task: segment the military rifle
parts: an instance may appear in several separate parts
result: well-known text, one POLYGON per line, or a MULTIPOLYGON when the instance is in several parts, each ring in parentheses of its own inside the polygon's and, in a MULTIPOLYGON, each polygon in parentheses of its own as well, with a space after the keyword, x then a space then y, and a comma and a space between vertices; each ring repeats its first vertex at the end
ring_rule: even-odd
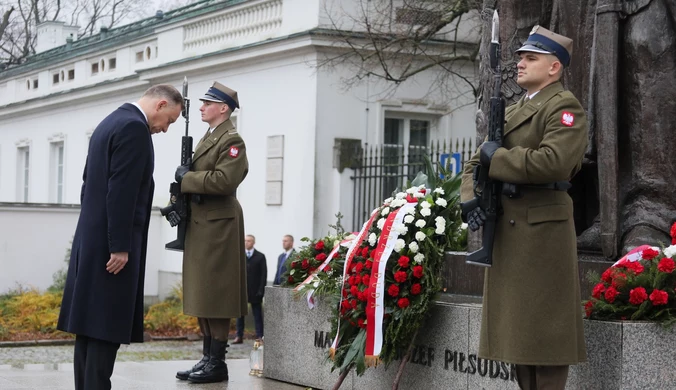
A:
MULTIPOLYGON (((166 217, 172 227, 178 225, 177 234, 177 239, 166 244, 164 248, 168 250, 183 251, 184 249, 187 226, 189 221, 190 211, 190 203, 189 194, 185 194, 181 192, 180 182, 172 182, 170 185, 170 205, 160 210, 162 216, 166 217)), ((185 118, 185 134, 182 138, 181 149, 181 165, 186 165, 190 166, 192 162, 192 155, 193 139, 188 135, 189 129, 189 113, 190 101, 188 97, 188 83, 187 78, 185 76, 183 86, 184 108, 181 115, 185 118)))
MULTIPOLYGON (((501 212, 501 203, 502 183, 489 178, 489 169, 480 164, 474 167, 473 177, 475 198, 461 204, 463 220, 466 220, 467 214, 478 206, 483 210, 485 217, 483 228, 482 247, 476 251, 469 253, 465 263, 487 267, 492 266, 492 255, 498 214, 501 212)), ((494 90, 490 102, 488 141, 495 141, 502 145, 502 141, 504 129, 505 101, 501 92, 502 76, 500 62, 501 52, 499 38, 499 17, 496 9, 493 14, 491 41, 489 50, 490 62, 490 67, 493 73, 494 83, 494 90)))

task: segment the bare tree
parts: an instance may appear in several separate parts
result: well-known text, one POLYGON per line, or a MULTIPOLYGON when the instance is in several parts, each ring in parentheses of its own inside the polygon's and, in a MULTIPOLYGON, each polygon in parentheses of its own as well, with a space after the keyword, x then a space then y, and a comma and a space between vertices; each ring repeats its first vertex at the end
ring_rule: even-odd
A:
POLYGON ((475 31, 467 28, 472 23, 465 23, 480 5, 471 0, 358 0, 356 9, 344 9, 338 1, 324 7, 335 41, 334 47, 325 53, 318 63, 318 67, 330 67, 346 64, 351 67, 352 75, 343 79, 343 86, 348 89, 368 77, 390 82, 390 92, 403 82, 427 70, 439 70, 437 78, 433 84, 433 89, 439 91, 444 95, 452 90, 468 90, 472 92, 471 102, 479 95, 475 81, 461 70, 469 64, 474 67, 478 52, 478 41, 472 41, 471 36, 478 37, 478 22, 475 31), (457 83, 461 84, 461 88, 453 88, 457 83))
POLYGON ((35 53, 36 37, 36 28, 40 23, 48 21, 63 21, 72 25, 80 26, 78 37, 95 34, 100 26, 111 28, 144 16, 147 12, 147 4, 141 0, 0 0, 0 9, 8 9, 4 13, 0 30, 0 63, 6 67, 22 63, 29 56, 35 53))

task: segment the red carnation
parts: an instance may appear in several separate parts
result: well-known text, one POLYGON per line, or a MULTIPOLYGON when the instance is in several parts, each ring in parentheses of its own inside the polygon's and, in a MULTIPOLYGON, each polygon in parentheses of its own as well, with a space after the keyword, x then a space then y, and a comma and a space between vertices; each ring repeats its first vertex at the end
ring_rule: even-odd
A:
POLYGON ((646 260, 649 260, 655 257, 659 254, 659 252, 651 248, 649 248, 642 251, 642 258, 646 260))
POLYGON ((294 280, 293 276, 289 276, 287 280, 288 280, 288 283, 293 283, 294 281, 294 280))
POLYGON ((600 300, 601 296, 605 290, 605 285, 602 283, 598 283, 593 289, 592 293, 592 297, 593 297, 600 300))
POLYGON ((605 271, 604 271, 601 277, 602 280, 607 283, 611 283, 612 281, 612 268, 609 268, 605 271))
MULTIPOLYGON (((348 294, 348 293, 347 289, 343 289, 342 292, 342 294, 343 298, 347 298, 348 294)), ((344 300, 343 302, 345 302, 344 300)))
POLYGON ((344 309, 349 310, 351 308, 350 304, 348 300, 343 300, 341 303, 341 307, 344 309))
POLYGON ((649 298, 644 287, 638 287, 631 290, 629 296, 629 303, 635 305, 639 305, 649 298))
POLYGON ((326 260, 327 259, 327 255, 326 254, 322 252, 315 256, 315 259, 320 262, 322 262, 326 260))
POLYGON ((367 260, 364 265, 364 266, 367 270, 371 270, 373 262, 371 260, 367 260))
POLYGON ((368 251, 369 253, 368 246, 367 248, 366 246, 362 248, 361 255, 362 257, 367 258, 368 256, 368 251))
POLYGON ((364 292, 361 291, 357 293, 357 299, 360 301, 366 301, 367 299, 367 294, 364 292))
POLYGON ((593 302, 591 301, 587 301, 584 306, 586 317, 589 318, 592 312, 593 304, 593 302))
POLYGON ((365 274, 362 278, 362 282, 363 284, 368 286, 370 280, 370 276, 369 274, 365 274))
POLYGON ((407 279, 407 273, 403 271, 397 271, 394 275, 394 279, 399 283, 405 282, 407 279))
POLYGON ((325 246, 325 245, 323 241, 318 241, 315 245, 315 250, 318 251, 323 251, 325 246))
POLYGON ((357 301, 356 299, 352 299, 350 302, 351 309, 352 307, 353 309, 357 307, 357 301))
POLYGON ((410 260, 409 257, 405 256, 400 256, 399 260, 398 261, 399 266, 403 268, 407 268, 409 265, 410 260))
POLYGON ((400 298, 397 303, 399 307, 403 309, 409 306, 410 302, 409 302, 408 298, 400 298))
POLYGON ((672 238, 672 245, 676 245, 676 221, 672 226, 670 230, 670 234, 672 238))
MULTIPOLYGON (((625 263, 625 268, 629 270, 633 270, 636 275, 640 274, 644 271, 644 267, 637 261, 633 261, 635 262, 630 262, 626 264, 625 263)), ((651 257, 651 259, 656 256, 656 255, 651 257)))
POLYGON ((354 285, 352 285, 350 289, 350 294, 355 297, 356 297, 359 291, 358 287, 354 285))
POLYGON ((422 278, 423 274, 423 267, 419 265, 413 267, 413 273, 414 277, 418 278, 422 278))
POLYGON ((657 267, 659 271, 666 273, 670 273, 674 271, 675 267, 675 263, 673 259, 669 258, 662 258, 659 263, 657 267))
POLYGON ((307 259, 303 259, 301 265, 302 269, 308 269, 309 267, 309 261, 307 259))
POLYGON ((359 318, 358 321, 358 326, 361 328, 366 328, 365 320, 363 318, 359 318))
POLYGON ((410 291, 412 295, 416 295, 420 294, 422 289, 421 284, 417 283, 416 283, 411 286, 411 290, 410 291))
POLYGON ((613 303, 615 299, 619 293, 619 291, 615 289, 615 288, 611 286, 605 292, 605 298, 608 303, 613 303))
POLYGON ((398 286, 393 284, 388 289, 388 294, 393 297, 394 297, 398 296, 399 292, 399 288, 398 286))
POLYGON ((364 264, 360 262, 358 263, 357 263, 355 267, 355 271, 358 273, 361 273, 363 270, 364 264))
POLYGON ((650 295, 650 301, 651 299, 653 305, 656 306, 662 305, 666 305, 668 301, 668 296, 667 292, 661 290, 655 289, 650 295))

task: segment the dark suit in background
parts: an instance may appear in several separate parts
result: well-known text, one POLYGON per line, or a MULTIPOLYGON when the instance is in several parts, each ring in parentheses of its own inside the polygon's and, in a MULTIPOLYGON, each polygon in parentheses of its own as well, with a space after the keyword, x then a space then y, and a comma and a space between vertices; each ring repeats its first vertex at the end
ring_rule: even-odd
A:
POLYGON ((73 242, 69 267, 57 329, 77 335, 74 362, 76 389, 93 389, 110 388, 110 379, 119 345, 143 341, 143 304, 147 238, 154 187, 152 176, 154 168, 154 152, 148 125, 143 113, 132 104, 124 104, 102 121, 93 132, 84 171, 81 193, 81 210, 73 242), (128 264, 117 274, 109 273, 105 267, 112 253, 128 252, 128 264))
MULTIPOLYGON (((264 336, 263 321, 262 302, 267 281, 267 267, 265 255, 254 248, 251 256, 247 258, 247 289, 248 301, 251 305, 255 325, 256 337, 258 340, 264 336)), ((244 328, 245 322, 243 316, 237 319, 237 336, 240 341, 243 337, 244 328)))
POLYGON ((292 249, 287 258, 286 253, 286 252, 281 253, 278 257, 278 260, 276 269, 276 273, 275 277, 273 281, 273 285, 279 285, 281 284, 283 280, 281 279, 283 275, 286 271, 287 270, 285 264, 286 259, 294 254, 295 250, 296 249, 292 249))

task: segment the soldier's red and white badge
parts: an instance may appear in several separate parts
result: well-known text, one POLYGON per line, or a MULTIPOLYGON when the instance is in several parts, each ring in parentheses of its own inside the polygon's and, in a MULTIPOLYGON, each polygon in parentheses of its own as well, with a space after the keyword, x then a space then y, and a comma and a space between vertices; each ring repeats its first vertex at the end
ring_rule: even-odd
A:
POLYGON ((239 152, 239 150, 238 148, 233 146, 234 147, 231 147, 229 152, 230 156, 234 158, 238 156, 239 152))
POLYGON ((569 112, 565 111, 562 113, 561 122, 562 124, 569 127, 572 127, 574 123, 574 114, 573 114, 569 112))

